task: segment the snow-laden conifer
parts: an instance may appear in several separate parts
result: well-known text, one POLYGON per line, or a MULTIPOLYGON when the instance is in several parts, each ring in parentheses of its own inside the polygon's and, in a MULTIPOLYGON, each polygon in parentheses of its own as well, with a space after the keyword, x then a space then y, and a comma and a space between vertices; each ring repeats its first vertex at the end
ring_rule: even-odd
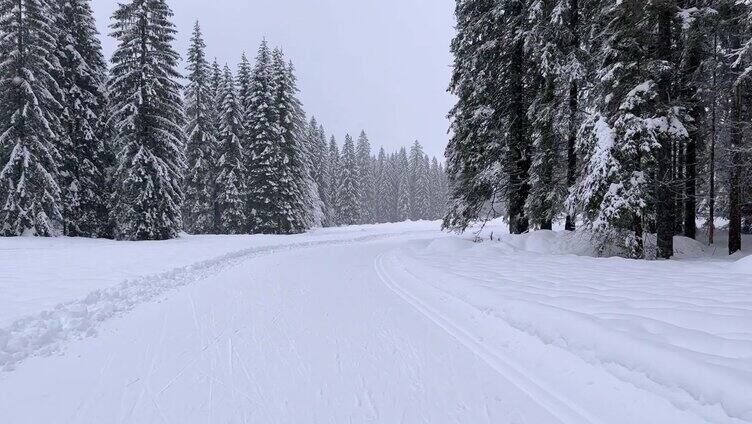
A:
POLYGON ((216 205, 218 217, 216 227, 218 232, 224 234, 241 234, 247 230, 247 222, 245 198, 247 192, 246 179, 248 175, 246 168, 245 154, 241 137, 244 132, 242 125, 243 114, 234 79, 230 68, 226 66, 219 96, 221 110, 219 131, 220 135, 219 150, 219 156, 216 167, 216 205))
POLYGON ((61 70, 56 50, 57 34, 55 26, 53 5, 46 0, 1 0, 0 5, 0 92, 0 234, 7 236, 30 234, 41 236, 49 236, 59 233, 62 213, 59 166, 61 158, 59 152, 67 136, 61 129, 59 115, 62 109, 63 94, 55 79, 61 70))
POLYGON ((89 0, 70 0, 58 4, 58 52, 61 67, 58 82, 62 95, 62 107, 61 120, 64 143, 60 147, 61 161, 60 184, 63 194, 63 233, 69 236, 100 237, 108 235, 107 165, 109 145, 105 126, 107 102, 105 90, 107 68, 89 0))
POLYGON ((376 204, 376 184, 374 172, 374 166, 370 141, 365 131, 361 131, 357 141, 356 149, 356 153, 358 169, 358 179, 360 190, 359 200, 360 198, 361 223, 366 224, 376 223, 375 215, 379 205, 376 204))
POLYGON ((109 88, 112 112, 110 118, 114 133, 114 146, 117 150, 117 161, 113 179, 113 207, 112 214, 115 225, 115 235, 118 239, 137 240, 159 240, 177 237, 182 228, 182 181, 185 164, 185 120, 177 67, 179 56, 171 47, 176 31, 170 20, 174 16, 164 0, 132 0, 119 5, 113 17, 112 34, 118 41, 118 46, 113 56, 109 88))
POLYGON ((339 147, 335 137, 331 136, 328 149, 328 173, 327 177, 328 181, 327 187, 329 203, 329 213, 327 217, 327 222, 328 226, 337 226, 341 224, 340 215, 340 207, 339 188, 341 180, 342 168, 342 164, 339 147))
POLYGON ((212 90, 212 71, 205 55, 205 44, 198 21, 195 25, 187 58, 188 82, 185 89, 186 115, 187 121, 186 132, 188 139, 186 152, 187 164, 185 180, 185 201, 183 207, 183 215, 186 231, 196 234, 206 234, 215 230, 214 184, 215 176, 214 164, 217 145, 216 133, 218 129, 213 127, 212 109, 220 105, 215 105, 215 99, 212 90))
POLYGON ((251 232, 273 234, 280 233, 290 217, 286 210, 280 209, 280 187, 286 183, 280 180, 289 177, 283 173, 283 165, 284 157, 280 144, 281 133, 276 105, 274 80, 272 72, 272 56, 265 39, 259 47, 252 76, 251 91, 245 122, 245 141, 247 153, 247 168, 249 173, 247 206, 251 232))
POLYGON ((341 156, 341 164, 338 189, 338 205, 340 225, 353 225, 359 223, 361 218, 360 199, 360 188, 358 178, 359 172, 355 148, 355 142, 348 133, 345 138, 341 156))

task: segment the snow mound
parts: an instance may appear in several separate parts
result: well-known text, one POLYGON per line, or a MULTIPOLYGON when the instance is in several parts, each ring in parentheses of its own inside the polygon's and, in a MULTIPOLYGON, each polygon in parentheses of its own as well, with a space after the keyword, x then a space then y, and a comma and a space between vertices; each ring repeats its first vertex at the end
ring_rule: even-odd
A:
POLYGON ((681 259, 701 258, 706 256, 706 247, 698 241, 687 237, 675 236, 674 239, 674 250, 676 258, 681 259))
MULTIPOLYGON (((421 289, 437 289, 441 296, 451 295, 484 314, 478 315, 488 320, 488 328, 495 328, 502 322, 549 345, 563 349, 608 372, 618 379, 661 396, 682 410, 690 410, 712 422, 752 422, 752 321, 752 288, 723 268, 697 261, 634 261, 618 258, 599 259, 572 255, 520 254, 498 255, 488 248, 485 255, 479 250, 460 252, 452 257, 399 257, 404 264, 398 269, 408 269, 422 280, 421 289)), ((519 236, 502 237, 504 243, 515 244, 527 252, 575 252, 579 245, 569 236, 552 232, 540 232, 519 236)), ((677 245, 685 256, 704 256, 704 248, 694 241, 678 238, 677 245)), ((733 263, 733 271, 752 274, 752 256, 733 263)))
POLYGON ((504 235, 498 240, 516 250, 539 254, 556 255, 563 255, 594 256, 594 250, 589 235, 579 232, 541 230, 519 235, 504 235))
POLYGON ((731 267, 734 272, 752 274, 752 256, 748 256, 734 262, 731 267))
POLYGON ((452 254, 472 247, 474 245, 471 241, 455 237, 449 237, 445 238, 441 238, 431 241, 425 249, 425 253, 430 254, 452 254))

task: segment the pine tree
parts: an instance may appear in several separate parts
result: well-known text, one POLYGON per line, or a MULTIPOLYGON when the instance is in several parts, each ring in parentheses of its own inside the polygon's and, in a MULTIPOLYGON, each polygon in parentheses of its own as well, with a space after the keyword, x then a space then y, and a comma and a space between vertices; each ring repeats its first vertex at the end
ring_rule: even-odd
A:
POLYGON ((29 234, 40 236, 57 235, 62 217, 61 190, 59 184, 59 149, 65 142, 58 117, 62 107, 63 94, 54 77, 60 74, 61 68, 55 51, 57 39, 52 5, 45 0, 1 0, 0 7, 0 55, 3 59, 0 64, 0 153, 0 234, 6 236, 29 234))
POLYGON ((394 197, 395 201, 393 211, 393 222, 402 222, 410 219, 411 209, 409 172, 404 171, 409 169, 409 160, 406 148, 401 148, 394 158, 392 167, 394 186, 394 197))
POLYGON ((430 197, 430 219, 439 219, 443 216, 446 205, 445 178, 444 172, 441 168, 436 157, 431 159, 430 170, 430 176, 431 182, 429 199, 430 197))
POLYGON ((61 122, 63 133, 61 139, 65 140, 60 149, 62 161, 59 183, 63 193, 63 233, 69 236, 101 237, 108 235, 107 180, 107 153, 105 125, 107 100, 104 90, 107 69, 91 7, 87 0, 70 0, 60 4, 58 17, 59 39, 57 51, 60 57, 61 71, 57 80, 62 94, 61 122))
POLYGON ((252 94, 252 86, 253 82, 252 75, 252 68, 245 52, 243 52, 241 58, 237 74, 238 100, 245 116, 248 114, 248 110, 251 106, 252 94))
POLYGON ((496 2, 481 0, 457 1, 457 35, 452 43, 452 51, 455 57, 454 68, 450 91, 458 97, 458 102, 450 113, 452 137, 446 151, 453 201, 444 222, 444 228, 464 230, 474 221, 489 215, 498 215, 497 207, 503 206, 507 213, 511 233, 521 233, 527 231, 529 223, 524 208, 529 191, 530 148, 527 89, 528 74, 525 50, 525 25, 527 21, 526 7, 521 0, 507 0, 496 2))
POLYGON ((356 155, 358 168, 359 172, 358 179, 360 189, 359 200, 360 198, 361 224, 371 224, 376 222, 375 216, 375 212, 378 207, 376 203, 376 185, 374 173, 374 167, 370 142, 365 131, 361 131, 356 147, 356 155))
POLYGON ((311 150, 311 170, 312 176, 318 195, 320 203, 320 216, 317 218, 321 225, 327 226, 327 217, 331 215, 329 210, 330 206, 328 180, 329 171, 328 168, 329 164, 328 149, 325 130, 313 117, 310 122, 307 129, 308 142, 311 150))
POLYGON ((280 146, 281 131, 278 124, 278 112, 275 108, 275 89, 272 74, 272 57, 265 39, 259 48, 253 73, 249 106, 246 111, 245 128, 246 133, 244 138, 247 145, 247 167, 249 174, 248 185, 249 193, 247 202, 251 233, 276 234, 282 232, 286 221, 289 217, 280 207, 278 189, 284 177, 282 164, 284 159, 280 146))
POLYGON ((183 207, 183 217, 186 230, 195 234, 207 234, 215 229, 214 181, 215 177, 214 158, 217 142, 216 135, 217 129, 212 128, 211 109, 214 105, 211 83, 211 69, 205 57, 205 45, 198 21, 195 25, 188 56, 188 84, 185 90, 188 144, 186 149, 187 167, 185 181, 185 201, 183 207))
POLYGON ((598 20, 603 23, 604 44, 594 46, 600 51, 597 84, 593 93, 600 108, 585 122, 580 146, 585 158, 585 170, 578 187, 572 192, 570 199, 579 205, 589 226, 594 230, 602 245, 615 245, 625 247, 631 257, 642 257, 646 255, 644 238, 645 230, 651 227, 658 229, 659 257, 669 257, 673 254, 672 241, 674 233, 673 204, 671 176, 667 173, 671 159, 670 147, 674 144, 680 145, 687 136, 680 109, 669 104, 670 97, 665 92, 665 69, 671 66, 660 51, 668 47, 657 48, 654 57, 644 57, 644 52, 657 36, 662 41, 667 35, 662 33, 666 24, 652 25, 644 17, 648 11, 644 3, 637 0, 605 5, 598 20))
POLYGON ((281 151, 284 156, 283 167, 290 185, 285 189, 280 188, 280 193, 288 192, 282 201, 289 210, 290 217, 289 226, 284 232, 291 233, 302 232, 319 224, 317 216, 320 215, 320 199, 311 172, 311 147, 305 134, 305 116, 302 105, 297 96, 299 92, 293 66, 290 62, 286 65, 284 56, 280 50, 276 50, 273 55, 273 75, 276 92, 276 107, 278 111, 279 127, 281 131, 281 151))
POLYGON ((328 164, 328 184, 329 214, 327 221, 328 226, 337 226, 341 224, 340 213, 340 203, 339 192, 340 180, 342 172, 342 167, 339 148, 334 136, 332 136, 329 143, 328 164))
POLYGON ((354 141, 350 135, 346 135, 341 157, 341 164, 338 189, 338 214, 340 225, 351 225, 358 224, 361 219, 360 199, 359 172, 354 141))
MULTIPOLYGON (((215 105, 207 110, 210 127, 213 131, 213 136, 217 143, 216 147, 219 143, 220 134, 219 134, 221 110, 221 107, 218 106, 222 104, 221 98, 222 94, 221 91, 224 78, 223 72, 216 58, 215 58, 211 66, 208 86, 209 88, 209 100, 215 105)), ((217 156, 215 151, 214 159, 216 160, 217 156)))
POLYGON ((231 70, 225 66, 223 82, 220 90, 221 108, 219 129, 221 146, 217 167, 216 188, 216 199, 218 215, 216 226, 218 232, 224 234, 242 234, 247 228, 247 221, 245 200, 247 171, 246 173, 244 153, 241 137, 244 131, 242 125, 242 109, 231 70))
POLYGON ((384 223, 389 222, 393 214, 392 209, 392 194, 390 190, 392 186, 390 178, 390 163, 383 147, 379 151, 376 161, 375 169, 376 193, 376 201, 375 218, 377 223, 384 223))
POLYGON ((119 6, 113 17, 112 34, 118 41, 118 47, 113 56, 110 84, 112 114, 110 118, 115 132, 114 144, 118 150, 116 167, 114 176, 113 217, 115 224, 115 235, 118 239, 137 240, 159 240, 177 237, 182 227, 181 209, 183 200, 182 177, 185 164, 184 151, 186 138, 183 130, 185 120, 176 67, 180 56, 171 47, 176 30, 170 20, 172 13, 164 0, 132 0, 119 6))
POLYGON ((409 180, 410 202, 410 218, 413 220, 420 220, 426 218, 429 207, 428 168, 425 165, 425 157, 422 145, 416 140, 410 149, 409 164, 409 180))

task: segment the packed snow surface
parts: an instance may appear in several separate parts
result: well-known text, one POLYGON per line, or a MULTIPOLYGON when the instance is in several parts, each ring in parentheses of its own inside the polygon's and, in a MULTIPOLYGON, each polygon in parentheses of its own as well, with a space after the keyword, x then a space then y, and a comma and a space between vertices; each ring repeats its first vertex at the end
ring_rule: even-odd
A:
POLYGON ((292 237, 250 236, 185 237, 171 242, 125 243, 71 239, 0 238, 0 423, 363 423, 683 423, 752 423, 752 264, 745 258, 721 259, 699 242, 677 238, 677 261, 642 261, 595 258, 588 239, 578 233, 543 231, 520 236, 506 235, 501 226, 487 226, 477 238, 439 233, 437 223, 422 222, 325 230, 292 237))

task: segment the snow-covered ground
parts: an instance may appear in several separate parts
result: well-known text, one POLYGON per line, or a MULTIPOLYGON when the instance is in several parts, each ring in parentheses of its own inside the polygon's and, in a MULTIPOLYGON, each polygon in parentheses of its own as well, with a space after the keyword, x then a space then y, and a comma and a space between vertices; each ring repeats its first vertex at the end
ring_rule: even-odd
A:
POLYGON ((577 234, 542 232, 521 236, 506 235, 501 224, 483 229, 483 243, 438 232, 438 224, 424 222, 325 230, 293 237, 189 237, 162 243, 125 243, 71 239, 0 239, 0 422, 5 423, 463 423, 752 423, 752 259, 726 258, 689 240, 678 239, 681 260, 654 262, 591 258, 589 242, 577 234))

